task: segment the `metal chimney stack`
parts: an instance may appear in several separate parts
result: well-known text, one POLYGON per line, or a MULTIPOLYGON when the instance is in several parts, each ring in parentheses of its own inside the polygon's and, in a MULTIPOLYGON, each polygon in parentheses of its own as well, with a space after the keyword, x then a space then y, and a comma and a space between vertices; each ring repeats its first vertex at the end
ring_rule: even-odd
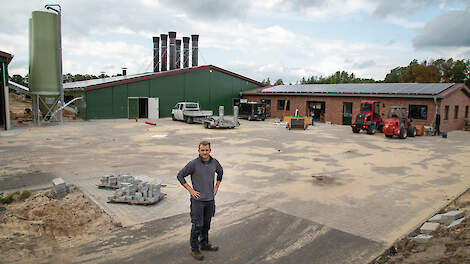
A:
POLYGON ((181 67, 181 40, 176 40, 176 69, 180 69, 181 67))
POLYGON ((160 61, 159 54, 159 44, 160 38, 158 37, 153 37, 154 58, 153 59, 154 64, 153 68, 153 72, 159 72, 159 59, 160 61))
POLYGON ((189 66, 189 44, 190 38, 188 37, 183 37, 183 68, 188 68, 189 66))
POLYGON ((169 38, 169 48, 170 46, 169 60, 170 70, 174 70, 176 67, 176 32, 168 32, 169 38))
POLYGON ((192 67, 198 66, 198 39, 199 35, 191 35, 192 43, 192 67))
POLYGON ((127 72, 127 68, 123 67, 122 70, 122 76, 126 76, 127 72))
POLYGON ((161 71, 167 71, 167 39, 168 35, 164 34, 162 34, 160 35, 161 45, 161 71))

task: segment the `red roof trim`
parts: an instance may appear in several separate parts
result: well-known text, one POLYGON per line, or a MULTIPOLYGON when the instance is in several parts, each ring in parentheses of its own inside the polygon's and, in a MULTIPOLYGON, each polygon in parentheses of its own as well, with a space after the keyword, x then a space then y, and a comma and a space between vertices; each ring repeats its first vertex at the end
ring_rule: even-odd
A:
POLYGON ((168 76, 184 73, 206 69, 211 69, 231 75, 244 80, 248 81, 257 85, 263 86, 263 84, 259 82, 241 75, 237 74, 221 68, 211 65, 204 65, 206 66, 201 66, 176 70, 155 73, 150 75, 132 78, 100 84, 93 85, 85 87, 84 91, 94 90, 111 86, 119 85, 136 82, 140 81, 147 80, 168 76))

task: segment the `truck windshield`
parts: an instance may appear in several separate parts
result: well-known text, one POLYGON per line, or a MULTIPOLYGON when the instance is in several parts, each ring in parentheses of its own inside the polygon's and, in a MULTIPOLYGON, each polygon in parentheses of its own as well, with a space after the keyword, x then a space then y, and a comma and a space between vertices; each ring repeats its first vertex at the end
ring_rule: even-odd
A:
POLYGON ((196 104, 186 104, 185 107, 187 109, 197 109, 198 107, 198 105, 196 104))
POLYGON ((361 108, 360 111, 364 111, 368 112, 372 111, 372 104, 363 103, 365 104, 361 104, 361 108))

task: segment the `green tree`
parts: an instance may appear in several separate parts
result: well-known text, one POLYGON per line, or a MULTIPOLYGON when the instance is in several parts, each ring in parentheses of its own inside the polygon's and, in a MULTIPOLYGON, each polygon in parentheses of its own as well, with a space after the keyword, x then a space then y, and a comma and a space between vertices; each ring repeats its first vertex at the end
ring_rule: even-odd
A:
POLYGON ((265 86, 270 86, 271 84, 270 78, 269 77, 265 80, 264 78, 263 81, 261 83, 265 86))
POLYGON ((28 87, 28 83, 26 82, 26 78, 25 78, 18 74, 14 74, 13 76, 8 79, 11 79, 11 81, 26 87, 28 87))
POLYGON ((278 81, 277 79, 273 85, 283 85, 284 84, 282 79, 278 79, 278 81))

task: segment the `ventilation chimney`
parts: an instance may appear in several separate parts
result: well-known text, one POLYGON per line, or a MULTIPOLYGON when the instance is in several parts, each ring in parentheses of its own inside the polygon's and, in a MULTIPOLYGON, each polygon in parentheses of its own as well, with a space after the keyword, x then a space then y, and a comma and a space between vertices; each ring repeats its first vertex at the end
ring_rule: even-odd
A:
POLYGON ((153 37, 153 41, 154 55, 153 61, 154 63, 153 72, 159 72, 159 59, 160 61, 159 54, 159 44, 160 38, 158 37, 153 37))
POLYGON ((122 76, 126 76, 127 72, 127 68, 123 67, 122 70, 122 76))
POLYGON ((167 71, 167 39, 168 35, 164 34, 162 34, 160 35, 161 45, 161 71, 167 71))
POLYGON ((181 40, 176 40, 176 69, 180 69, 181 67, 181 40))
POLYGON ((199 35, 191 35, 192 43, 192 67, 198 66, 198 39, 199 35))
POLYGON ((175 44, 176 38, 176 32, 169 32, 169 46, 170 50, 169 55, 169 60, 170 70, 172 70, 176 68, 176 42, 175 44))
POLYGON ((183 37, 183 68, 188 68, 189 66, 189 44, 190 38, 188 37, 183 37))

